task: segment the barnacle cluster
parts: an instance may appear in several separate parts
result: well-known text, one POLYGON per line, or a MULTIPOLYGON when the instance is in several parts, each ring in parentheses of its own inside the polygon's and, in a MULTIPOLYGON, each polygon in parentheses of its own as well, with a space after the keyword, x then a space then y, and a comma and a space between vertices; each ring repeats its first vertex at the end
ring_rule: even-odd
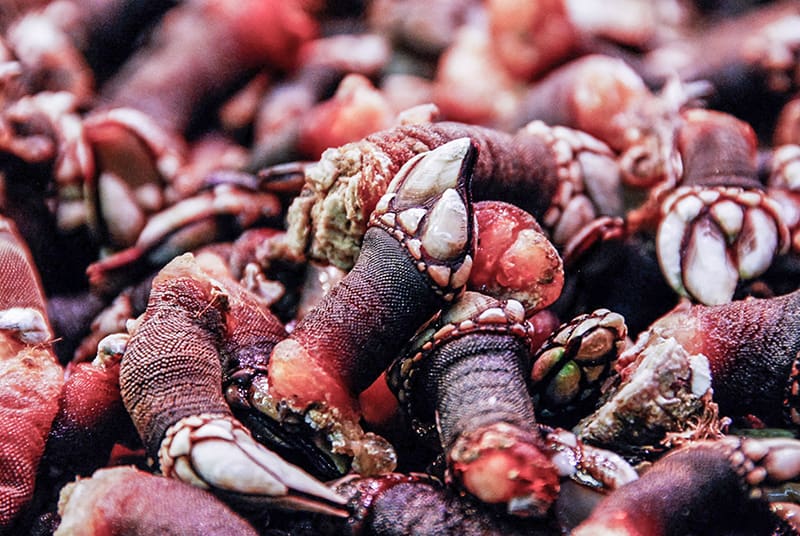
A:
POLYGON ((800 112, 800 1, 577 0, 171 0, 9 0, 0 5, 0 534, 379 534, 798 534, 800 465, 800 112))

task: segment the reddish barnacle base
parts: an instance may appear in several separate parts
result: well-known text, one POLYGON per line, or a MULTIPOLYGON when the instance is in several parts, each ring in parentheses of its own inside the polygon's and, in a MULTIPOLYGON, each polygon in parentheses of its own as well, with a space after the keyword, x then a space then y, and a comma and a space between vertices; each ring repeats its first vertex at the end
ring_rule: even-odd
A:
POLYGON ((474 204, 474 208, 478 238, 473 267, 468 284, 469 288, 503 299, 512 298, 522 302, 529 314, 542 309, 552 304, 562 292, 564 274, 561 257, 532 215, 513 205, 496 201, 482 201, 474 204))
POLYGON ((50 346, 52 336, 46 313, 39 277, 27 247, 10 221, 0 218, 0 288, 0 476, 0 532, 8 531, 32 499, 34 492, 34 483, 49 431, 58 409, 58 399, 63 383, 63 372, 50 346))
POLYGON ((119 534, 132 532, 136 534, 177 534, 200 533, 210 535, 253 536, 259 533, 245 520, 207 491, 130 467, 116 467, 98 470, 90 478, 80 479, 64 487, 59 502, 60 524, 54 535, 63 536, 88 536, 100 534, 119 534), (160 515, 165 511, 171 512, 169 516, 160 515))

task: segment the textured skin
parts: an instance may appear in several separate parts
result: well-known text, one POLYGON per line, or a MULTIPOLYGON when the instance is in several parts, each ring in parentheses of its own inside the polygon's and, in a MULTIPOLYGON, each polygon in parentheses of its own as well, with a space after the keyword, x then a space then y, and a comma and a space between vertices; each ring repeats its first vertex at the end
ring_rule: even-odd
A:
POLYGON ((258 532, 234 512, 208 492, 175 480, 153 475, 128 466, 99 470, 89 479, 82 479, 61 493, 63 504, 58 505, 62 520, 55 534, 77 536, 147 536, 201 534, 212 536, 255 536, 258 532))
POLYGON ((459 435, 496 422, 507 422, 527 431, 535 427, 535 415, 532 402, 526 388, 522 357, 526 352, 524 341, 516 337, 496 334, 477 333, 468 334, 446 343, 421 363, 415 375, 420 379, 415 394, 422 407, 427 407, 424 414, 432 420, 434 406, 437 411, 442 444, 447 446, 459 435))
MULTIPOLYGON (((371 385, 422 323, 432 316, 442 304, 431 288, 426 276, 418 271, 408 254, 395 239, 381 229, 372 228, 366 232, 363 248, 355 266, 297 326, 289 339, 298 342, 313 362, 309 364, 303 357, 281 362, 281 375, 291 377, 291 370, 303 370, 311 366, 319 367, 337 380, 338 386, 321 382, 306 386, 308 400, 325 400, 326 390, 331 389, 345 390, 347 396, 354 396, 371 385)), ((270 381, 278 393, 283 392, 280 380, 272 373, 276 365, 274 352, 270 364, 270 381)))
POLYGON ((91 363, 79 363, 73 369, 66 381, 59 400, 59 408, 47 441, 46 461, 59 469, 81 475, 87 475, 106 464, 115 442, 126 441, 135 435, 130 417, 125 410, 120 394, 119 383, 119 363, 106 367, 97 366, 91 363))
POLYGON ((757 141, 753 129, 746 123, 728 114, 706 110, 691 110, 682 114, 683 120, 678 131, 678 149, 682 158, 684 168, 682 185, 729 186, 738 186, 755 189, 764 189, 757 178, 756 155, 757 141))
POLYGON ((224 332, 224 312, 219 300, 212 297, 207 280, 180 265, 188 257, 183 255, 165 267, 155 280, 148 306, 141 323, 129 342, 121 363, 120 374, 120 386, 123 401, 150 455, 156 455, 166 429, 183 417, 204 413, 232 415, 222 394, 222 366, 218 352, 224 332))
POLYGON ((676 311, 653 325, 660 332, 675 336, 689 353, 702 353, 709 358, 715 402, 719 405, 720 414, 731 416, 755 415, 769 426, 784 426, 783 400, 792 365, 800 349, 800 290, 783 296, 766 299, 750 299, 717 306, 696 305, 685 311, 676 311))
POLYGON ((764 501, 748 500, 746 486, 729 461, 726 451, 706 444, 702 447, 692 447, 673 452, 657 462, 645 472, 641 478, 617 489, 600 502, 591 515, 573 532, 574 536, 591 536, 610 533, 602 530, 618 529, 618 536, 660 536, 773 534, 775 521, 764 501))
POLYGON ((398 536, 410 534, 423 536, 524 535, 552 534, 532 521, 527 522, 500 515, 486 507, 453 493, 435 481, 421 476, 392 474, 377 478, 366 478, 348 482, 336 488, 341 493, 352 498, 356 512, 348 522, 348 530, 342 530, 343 534, 371 536, 398 536))
MULTIPOLYGON (((48 343, 31 346, 19 342, 10 332, 0 331, 0 532, 7 530, 33 496, 35 476, 45 445, 45 441, 58 407, 58 397, 63 384, 63 371, 48 343)), ((39 278, 26 246, 12 226, 0 231, 0 310, 13 307, 31 307, 46 315, 39 278)))

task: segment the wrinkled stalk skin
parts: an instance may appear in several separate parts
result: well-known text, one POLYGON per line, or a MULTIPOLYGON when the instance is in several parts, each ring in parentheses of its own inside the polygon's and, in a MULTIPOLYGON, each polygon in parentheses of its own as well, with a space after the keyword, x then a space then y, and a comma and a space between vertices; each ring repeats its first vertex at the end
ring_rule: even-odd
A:
POLYGON ((700 448, 687 448, 667 455, 647 470, 641 478, 617 489, 600 502, 589 517, 572 533, 576 536, 591 536, 599 534, 618 534, 622 536, 662 536, 695 534, 712 535, 735 534, 772 534, 776 521, 770 513, 766 501, 749 499, 746 484, 731 464, 723 450, 706 447, 700 448))
MULTIPOLYGON (((0 330, 0 444, 0 533, 6 533, 33 498, 36 474, 44 451, 47 436, 58 409, 58 397, 63 385, 63 372, 47 340, 34 344, 27 344, 18 338, 24 331, 15 332, 14 328, 0 330)), ((0 313, 17 307, 30 309, 47 324, 44 300, 40 280, 27 247, 13 225, 8 220, 0 219, 0 313)), ((48 325, 42 325, 45 332, 39 333, 40 338, 53 339, 48 325)))
POLYGON ((417 371, 425 380, 421 383, 418 398, 435 403, 442 444, 447 448, 461 434, 498 422, 506 422, 522 429, 531 429, 535 422, 534 408, 524 380, 525 375, 523 361, 526 350, 523 339, 502 335, 481 333, 465 335, 443 345, 432 358, 421 365, 428 368, 427 372, 417 371))
POLYGON ((764 189, 757 177, 756 149, 757 145, 755 133, 748 124, 730 115, 706 110, 690 110, 683 115, 684 119, 677 133, 678 149, 682 158, 684 171, 681 183, 685 185, 720 186, 735 186, 754 189, 764 189))
POLYGON ((405 249, 383 229, 370 228, 365 235, 363 247, 355 266, 341 282, 298 324, 291 337, 301 342, 311 356, 316 356, 320 364, 331 374, 339 377, 345 387, 355 394, 368 388, 397 354, 404 343, 409 340, 420 324, 430 318, 442 304, 441 299, 434 293, 426 276, 418 270, 405 249))
MULTIPOLYGON (((692 352, 702 352, 709 357, 715 401, 719 405, 721 414, 738 416, 752 414, 769 426, 786 426, 784 402, 787 392, 790 373, 800 351, 800 290, 787 295, 769 299, 751 299, 715 307, 694 306, 684 317, 686 325, 693 325, 694 335, 700 339, 686 349, 692 352)), ((682 322, 680 313, 673 322, 682 322)))
POLYGON ((534 522, 521 520, 500 514, 494 510, 454 493, 434 480, 416 475, 389 474, 378 478, 364 478, 347 481, 337 486, 337 491, 349 497, 354 513, 338 534, 349 534, 355 536, 398 536, 412 534, 423 536, 458 535, 463 536, 520 535, 525 534, 534 536, 551 533, 534 522))
POLYGON ((150 455, 156 456, 166 429, 183 417, 206 413, 231 415, 221 391, 222 379, 222 366, 218 352, 224 332, 224 314, 208 291, 192 278, 179 276, 160 281, 157 277, 142 322, 130 340, 121 363, 120 374, 120 385, 123 401, 150 455))
POLYGON ((65 487, 62 492, 59 510, 62 520, 55 534, 59 536, 94 536, 102 534, 135 534, 141 536, 157 536, 173 534, 202 534, 210 536, 256 536, 257 532, 252 526, 209 492, 173 479, 155 475, 129 467, 99 469, 91 478, 82 479, 65 487))

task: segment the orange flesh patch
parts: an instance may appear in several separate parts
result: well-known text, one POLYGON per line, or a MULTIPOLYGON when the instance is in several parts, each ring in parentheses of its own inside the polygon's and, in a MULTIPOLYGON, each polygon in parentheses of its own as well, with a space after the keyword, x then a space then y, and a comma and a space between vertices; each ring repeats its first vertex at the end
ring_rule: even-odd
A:
POLYGON ((385 371, 373 384, 359 395, 359 403, 361 407, 363 419, 368 423, 374 425, 379 425, 392 422, 399 409, 398 401, 387 385, 385 371))
POLYGON ((557 498, 560 487, 557 471, 548 458, 532 445, 518 443, 508 448, 490 448, 483 450, 473 460, 454 464, 454 471, 458 474, 463 485, 471 493, 486 503, 504 503, 516 498, 530 497, 546 509, 557 498))
POLYGON ((552 244, 542 233, 539 225, 531 214, 510 204, 494 201, 486 201, 474 204, 478 231, 478 243, 468 287, 501 298, 513 298, 521 301, 529 312, 541 309, 553 303, 561 293, 564 281, 563 262, 552 244))
POLYGON ((324 402, 328 407, 338 409, 345 418, 357 421, 359 414, 358 403, 339 378, 333 376, 317 364, 302 345, 292 339, 285 339, 276 345, 271 355, 268 367, 268 378, 270 395, 276 400, 287 400, 296 411, 303 411, 313 404, 324 402))

